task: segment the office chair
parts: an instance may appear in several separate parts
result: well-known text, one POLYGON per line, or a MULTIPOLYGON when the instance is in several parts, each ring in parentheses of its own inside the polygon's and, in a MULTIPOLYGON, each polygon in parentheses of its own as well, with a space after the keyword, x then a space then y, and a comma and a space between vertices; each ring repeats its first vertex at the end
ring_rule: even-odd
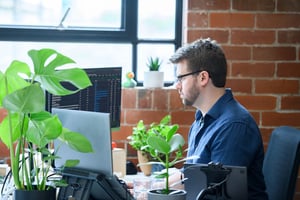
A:
POLYGON ((270 200, 292 200, 295 192, 295 188, 299 166, 300 156, 300 130, 290 127, 286 126, 282 126, 273 130, 267 150, 264 161, 263 166, 263 172, 265 179, 267 190, 268 195, 270 200))

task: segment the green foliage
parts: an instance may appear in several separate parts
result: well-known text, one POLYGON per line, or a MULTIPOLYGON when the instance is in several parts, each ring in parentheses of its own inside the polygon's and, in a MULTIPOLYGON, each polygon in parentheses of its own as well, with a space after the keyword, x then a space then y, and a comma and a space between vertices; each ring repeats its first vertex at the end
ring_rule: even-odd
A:
POLYGON ((150 152, 151 156, 159 160, 159 164, 161 164, 165 167, 166 171, 162 173, 157 176, 159 178, 165 178, 166 182, 164 190, 163 190, 165 194, 169 194, 169 168, 173 167, 176 163, 184 161, 180 159, 183 157, 183 150, 182 148, 185 142, 183 136, 178 133, 177 132, 177 131, 179 127, 176 123, 175 125, 171 125, 165 126, 159 133, 158 131, 156 135, 150 136, 149 136, 147 140, 147 144, 149 145, 151 150, 150 152), (162 158, 161 155, 165 155, 162 158))
MULTIPOLYGON (((147 127, 141 119, 133 129, 132 135, 127 138, 130 140, 129 143, 134 149, 143 151, 144 153, 148 154, 149 161, 150 160, 155 160, 152 156, 151 158, 150 152, 154 150, 150 148, 152 147, 148 145, 147 141, 149 137, 150 136, 157 135, 158 132, 164 132, 165 127, 169 125, 170 120, 170 116, 168 115, 167 115, 158 123, 153 122, 148 126, 147 127)), ((161 133, 164 134, 166 133, 161 133)))
POLYGON ((166 184, 163 192, 167 194, 169 193, 169 181, 168 183, 169 175, 169 168, 173 167, 177 163, 182 162, 186 159, 182 159, 183 155, 183 150, 182 148, 185 142, 183 136, 178 133, 179 125, 175 124, 170 124, 171 120, 171 115, 167 115, 158 123, 152 123, 148 129, 145 125, 142 120, 139 121, 136 127, 134 127, 132 136, 129 138, 131 139, 130 143, 132 147, 138 150, 142 150, 149 153, 152 158, 157 161, 152 161, 147 164, 161 164, 166 168, 165 172, 158 174, 157 178, 166 178, 166 184))
MULTIPOLYGON (((0 125, 0 137, 3 142, 10 150, 11 165, 14 182, 17 189, 22 189, 33 190, 33 181, 39 190, 47 190, 46 183, 51 161, 58 158, 48 149, 44 147, 51 142, 55 139, 60 139, 65 142, 72 148, 78 151, 85 152, 92 152, 93 150, 89 141, 79 133, 75 133, 64 128, 58 118, 45 110, 45 97, 44 92, 47 91, 55 95, 67 95, 75 93, 91 85, 90 81, 84 70, 77 68, 58 69, 63 65, 76 63, 73 60, 51 49, 43 49, 39 50, 31 50, 28 52, 33 64, 33 72, 31 72, 29 65, 20 61, 14 60, 3 74, 0 70, 0 107, 4 108, 8 113, 0 125), (67 89, 60 83, 68 82, 74 85, 77 89, 73 90, 67 89), (43 154, 43 161, 49 161, 40 163, 34 159, 43 154), (32 162, 33 166, 32 171, 27 167, 28 162, 32 162)), ((67 165, 76 165, 78 161, 70 161, 67 165)))
POLYGON ((159 71, 160 67, 162 63, 162 60, 158 57, 152 58, 154 57, 149 57, 148 60, 147 65, 150 71, 159 71))

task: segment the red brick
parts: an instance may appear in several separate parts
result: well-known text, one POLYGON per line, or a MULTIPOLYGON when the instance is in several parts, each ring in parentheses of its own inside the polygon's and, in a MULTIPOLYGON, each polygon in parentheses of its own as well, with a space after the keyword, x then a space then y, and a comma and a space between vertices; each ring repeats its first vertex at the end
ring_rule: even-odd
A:
POLYGON ((229 31, 227 30, 220 30, 202 29, 189 29, 187 33, 188 41, 189 42, 191 42, 200 38, 210 38, 215 40, 219 43, 228 43, 229 39, 229 31))
POLYGON ((283 96, 281 99, 281 109, 288 110, 300 110, 300 96, 283 96))
POLYGON ((175 88, 174 90, 170 90, 170 106, 171 110, 182 110, 183 108, 183 104, 179 94, 177 90, 175 88))
POLYGON ((286 126, 292 126, 299 127, 299 125, 300 113, 288 113, 270 112, 262 112, 262 125, 265 126, 271 126, 276 127, 285 125, 286 126))
POLYGON ((228 78, 227 80, 226 87, 228 87, 232 89, 234 93, 235 92, 246 93, 251 93, 252 89, 252 81, 249 79, 234 79, 228 78))
POLYGON ((0 159, 6 158, 9 157, 9 150, 6 146, 1 140, 0 143, 0 159))
POLYGON ((259 127, 260 123, 261 120, 260 119, 260 113, 258 112, 253 111, 249 110, 250 113, 256 122, 256 123, 259 127))
POLYGON ((125 122, 125 115, 126 109, 121 109, 121 115, 120 113, 121 119, 121 124, 124 124, 125 122))
POLYGON ((268 144, 273 130, 275 129, 273 128, 260 128, 260 130, 262 137, 264 143, 268 144))
POLYGON ((300 14, 293 14, 289 13, 287 14, 257 14, 256 23, 257 27, 266 29, 267 28, 300 28, 299 17, 300 19, 300 14))
POLYGON ((188 139, 188 135, 191 123, 189 126, 185 126, 179 125, 179 128, 178 133, 180 133, 184 138, 186 142, 188 139))
POLYGON ((0 108, 0 122, 2 122, 2 120, 6 117, 7 113, 7 112, 4 108, 0 108))
POLYGON ((168 110, 169 100, 169 91, 166 89, 162 89, 160 90, 154 90, 153 95, 153 109, 156 110, 168 110))
POLYGON ((133 125, 137 124, 139 120, 143 120, 145 124, 149 124, 153 122, 157 122, 158 123, 164 116, 168 114, 166 111, 162 111, 158 110, 156 111, 149 109, 141 110, 143 109, 139 109, 135 110, 128 110, 126 113, 126 123, 130 125, 130 124, 133 125))
POLYGON ((230 0, 213 0, 215 1, 207 0, 189 0, 188 3, 188 9, 195 10, 225 10, 230 8, 230 0))
POLYGON ((300 63, 298 62, 296 63, 278 63, 277 76, 280 77, 286 77, 293 78, 291 77, 299 78, 300 76, 300 63))
POLYGON ((271 61, 280 60, 295 60, 296 58, 296 48, 294 47, 283 46, 281 47, 266 47, 260 46, 262 47, 253 47, 253 59, 256 60, 267 61, 267 60, 271 61))
POLYGON ((277 98, 273 96, 236 96, 236 99, 249 110, 273 110, 276 108, 276 104, 277 98))
POLYGON ((146 109, 152 108, 152 95, 154 90, 150 89, 138 89, 138 108, 140 109, 144 109, 148 108, 146 109))
POLYGON ((278 33, 278 42, 281 43, 286 43, 295 45, 294 44, 296 43, 300 44, 300 30, 282 30, 284 31, 279 30, 278 33))
POLYGON ((136 98, 137 94, 136 96, 137 90, 135 89, 127 88, 123 88, 122 91, 122 96, 121 101, 122 101, 121 103, 122 109, 132 108, 136 108, 136 98))
POLYGON ((201 13, 197 12, 188 12, 188 27, 198 27, 196 28, 203 27, 208 27, 208 17, 207 13, 199 12, 201 13))
POLYGON ((277 10, 280 11, 294 11, 299 12, 300 8, 300 1, 298 0, 277 0, 277 10))
POLYGON ((171 113, 172 117, 172 123, 183 125, 190 126, 194 120, 195 118, 195 109, 192 111, 174 111, 171 113))
POLYGON ((232 30, 231 33, 231 40, 232 44, 261 44, 259 45, 266 44, 273 44, 275 41, 275 31, 271 31, 253 30, 232 30))
POLYGON ((273 0, 261 0, 257 1, 249 0, 232 0, 232 6, 234 10, 253 11, 273 11, 275 8, 275 1, 273 0))
POLYGON ((132 133, 132 129, 135 125, 135 124, 133 125, 123 125, 119 128, 121 129, 119 130, 112 131, 112 139, 113 141, 118 140, 127 140, 127 137, 131 135, 132 133))
POLYGON ((223 48, 227 59, 232 61, 239 60, 249 60, 251 57, 251 49, 250 47, 242 46, 227 46, 223 45, 222 49, 223 48))
POLYGON ((243 28, 253 28, 255 23, 255 18, 253 14, 247 13, 231 13, 227 12, 229 13, 211 13, 210 16, 210 27, 215 27, 219 28, 228 27, 232 28, 236 27, 243 28))
POLYGON ((236 63, 232 63, 232 70, 231 74, 232 76, 241 77, 274 77, 275 71, 275 67, 274 63, 255 63, 243 62, 240 62, 236 63))
POLYGON ((297 94, 299 90, 299 81, 297 80, 256 80, 255 83, 255 92, 258 93, 264 93, 289 94, 297 94))

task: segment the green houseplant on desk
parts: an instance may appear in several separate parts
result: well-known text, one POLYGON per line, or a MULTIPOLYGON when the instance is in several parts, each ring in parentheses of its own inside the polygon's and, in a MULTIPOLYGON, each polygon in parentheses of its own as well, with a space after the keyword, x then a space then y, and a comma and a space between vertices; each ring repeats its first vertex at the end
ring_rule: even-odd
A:
MULTIPOLYGON (((177 124, 171 124, 163 127, 156 135, 148 136, 147 143, 150 147, 151 151, 150 150, 151 155, 159 161, 158 163, 162 164, 166 169, 156 177, 161 178, 165 178, 165 188, 150 190, 148 193, 148 199, 151 200, 165 199, 168 200, 185 200, 186 192, 182 190, 173 190, 169 188, 169 168, 173 167, 177 163, 182 162, 186 159, 182 159, 183 155, 183 146, 185 142, 184 138, 180 135, 177 131, 179 127, 177 124), (165 155, 162 158, 161 155, 165 155)), ((169 122, 172 116, 168 115, 165 117, 169 122)))
MULTIPOLYGON (((170 116, 165 116, 167 117, 162 118, 160 122, 158 123, 153 122, 148 126, 145 124, 143 120, 140 120, 137 124, 133 129, 132 135, 128 137, 129 141, 129 143, 137 152, 139 164, 138 165, 143 173, 147 176, 151 175, 152 171, 156 171, 155 168, 156 167, 160 168, 161 164, 158 164, 154 162, 151 165, 151 161, 158 161, 155 157, 151 156, 150 152, 154 150, 148 145, 147 141, 149 137, 155 135, 169 125, 170 120, 170 116)), ((163 156, 161 153, 159 156, 163 156)))
MULTIPOLYGON (((89 141, 79 133, 72 132, 62 127, 60 120, 55 116, 45 110, 45 97, 44 92, 47 91, 53 94, 62 96, 75 93, 91 85, 90 81, 84 70, 77 68, 72 68, 60 69, 59 67, 69 64, 75 64, 73 60, 51 49, 43 49, 39 50, 31 50, 27 52, 33 63, 33 73, 27 64, 18 60, 13 61, 4 73, 0 71, 0 108, 4 108, 8 113, 0 125, 0 135, 1 141, 10 149, 11 168, 15 189, 15 193, 20 190, 33 191, 46 191, 51 189, 48 184, 48 175, 50 168, 50 164, 56 157, 46 146, 54 140, 59 139, 63 140, 76 150, 83 152, 91 152, 92 148, 89 141), (66 88, 60 83, 68 82, 75 86, 75 90, 70 90, 66 88), (37 155, 43 155, 42 158, 37 155)), ((71 160, 66 163, 66 166, 72 166, 77 164, 79 160, 71 160)))

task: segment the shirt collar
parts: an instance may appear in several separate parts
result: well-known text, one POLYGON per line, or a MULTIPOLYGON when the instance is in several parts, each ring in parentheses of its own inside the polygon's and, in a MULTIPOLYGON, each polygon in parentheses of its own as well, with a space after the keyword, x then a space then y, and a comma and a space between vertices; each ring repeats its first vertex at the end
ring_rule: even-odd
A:
POLYGON ((233 95, 231 89, 227 88, 229 89, 225 89, 225 94, 218 99, 217 101, 208 112, 207 114, 216 119, 217 118, 222 114, 225 107, 228 101, 232 100, 233 99, 233 95))
MULTIPOLYGON (((206 114, 205 116, 207 115, 215 119, 219 117, 221 114, 223 110, 224 106, 226 106, 226 103, 232 99, 233 97, 233 95, 231 89, 227 88, 226 90, 225 88, 225 94, 218 99, 217 101, 206 114)), ((200 110, 197 110, 196 114, 195 112, 195 118, 196 120, 200 120, 202 117, 202 112, 200 110)))

